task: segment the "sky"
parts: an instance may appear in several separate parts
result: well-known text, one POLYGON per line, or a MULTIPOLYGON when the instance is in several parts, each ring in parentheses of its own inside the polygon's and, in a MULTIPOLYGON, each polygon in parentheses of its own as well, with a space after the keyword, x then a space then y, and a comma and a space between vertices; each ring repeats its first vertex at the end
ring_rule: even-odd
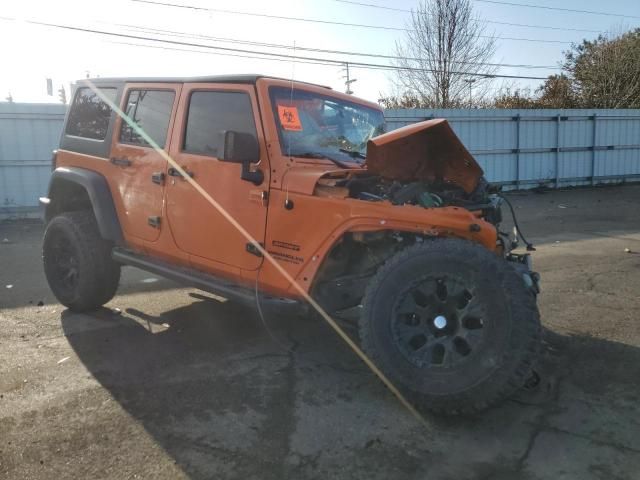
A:
MULTIPOLYGON (((190 76, 238 73, 257 73, 322 84, 341 91, 345 90, 343 65, 316 64, 260 58, 253 54, 180 46, 31 24, 35 21, 87 29, 254 51, 285 53, 344 62, 389 63, 384 59, 305 51, 301 48, 393 55, 396 41, 402 41, 411 13, 367 6, 362 3, 405 10, 416 8, 417 0, 354 0, 357 4, 334 0, 150 0, 156 2, 196 6, 210 10, 198 10, 138 2, 134 0, 63 0, 55 1, 21 0, 2 3, 0 7, 0 40, 3 68, 0 77, 0 102, 10 94, 15 102, 58 102, 57 90, 62 86, 69 92, 70 82, 88 76, 190 76), (230 11, 382 26, 387 29, 377 29, 234 14, 230 11), (238 40, 287 46, 279 48, 237 43, 238 40), (54 96, 47 96, 46 78, 53 79, 54 96), (178 32, 170 37, 165 31, 178 32)), ((498 63, 537 65, 546 68, 500 67, 499 74, 543 77, 559 71, 558 64, 570 43, 596 37, 598 33, 640 27, 640 0, 503 0, 507 2, 603 12, 626 16, 602 15, 557 11, 493 3, 486 0, 471 0, 477 16, 487 21, 556 27, 552 29, 486 23, 487 32, 498 36, 498 46, 494 61, 498 63)), ((351 66, 352 89, 357 96, 374 101, 392 91, 392 72, 351 66)), ((537 80, 497 80, 493 88, 505 86, 534 88, 541 82, 537 80)))

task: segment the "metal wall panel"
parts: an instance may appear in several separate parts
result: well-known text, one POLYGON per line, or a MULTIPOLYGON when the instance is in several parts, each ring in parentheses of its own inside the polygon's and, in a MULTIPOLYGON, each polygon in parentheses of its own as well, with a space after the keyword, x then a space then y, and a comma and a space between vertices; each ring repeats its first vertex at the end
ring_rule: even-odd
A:
MULTIPOLYGON (((507 188, 529 188, 541 185, 554 187, 640 180, 640 110, 469 110, 463 109, 439 110, 402 109, 385 111, 390 129, 433 118, 446 118, 467 147, 476 157, 490 181, 501 183, 507 188)), ((63 125, 65 106, 52 104, 32 104, 0 103, 0 216, 14 215, 37 208, 37 199, 45 193, 50 173, 51 151, 57 147, 63 125)))
POLYGON ((404 109, 386 111, 389 128, 394 129, 413 123, 433 118, 446 118, 463 142, 480 163, 489 181, 502 183, 508 188, 530 188, 542 185, 551 187, 633 181, 640 181, 640 110, 590 109, 560 110, 553 109, 543 110, 477 110, 459 109, 445 110, 404 109))
POLYGON ((58 146, 66 109, 65 105, 45 104, 0 103, 0 218, 15 216, 34 211, 38 204, 38 197, 45 195, 51 170, 51 152, 58 146))

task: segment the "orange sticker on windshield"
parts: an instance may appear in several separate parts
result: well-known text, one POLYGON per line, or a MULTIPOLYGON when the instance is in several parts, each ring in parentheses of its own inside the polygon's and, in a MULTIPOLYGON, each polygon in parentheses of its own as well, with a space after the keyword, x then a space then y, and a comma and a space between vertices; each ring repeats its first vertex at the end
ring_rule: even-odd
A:
POLYGON ((301 131, 302 127, 298 113, 297 107, 291 106, 286 106, 278 105, 278 113, 281 125, 282 125, 283 129, 293 131, 301 131))

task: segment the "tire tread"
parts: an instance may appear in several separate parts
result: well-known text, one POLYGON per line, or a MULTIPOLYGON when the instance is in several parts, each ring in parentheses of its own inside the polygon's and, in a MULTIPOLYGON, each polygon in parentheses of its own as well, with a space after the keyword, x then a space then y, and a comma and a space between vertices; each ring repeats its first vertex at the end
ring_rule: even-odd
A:
POLYGON ((45 273, 54 294, 59 301, 73 311, 82 311, 95 310, 111 300, 115 296, 119 283, 121 268, 111 257, 112 244, 101 237, 93 212, 89 211, 74 211, 63 213, 53 218, 49 223, 45 231, 43 246, 43 255, 45 266, 45 273), (55 285, 55 279, 50 277, 47 266, 47 247, 48 234, 56 229, 61 229, 75 245, 82 273, 80 285, 73 297, 67 298, 59 292, 55 285))
POLYGON ((410 386, 400 385, 408 396, 418 405, 435 413, 448 415, 473 414, 486 409, 509 397, 522 387, 531 374, 540 350, 541 328, 535 295, 524 287, 524 282, 516 270, 505 261, 483 247, 465 240, 448 238, 416 243, 393 256, 380 268, 367 287, 363 300, 363 311, 359 324, 360 341, 365 352, 380 368, 382 363, 372 336, 372 330, 369 325, 378 291, 390 272, 419 255, 426 253, 442 253, 469 258, 475 263, 491 270, 496 277, 506 296, 505 301, 509 307, 511 315, 516 321, 512 322, 512 333, 509 340, 511 347, 504 352, 500 363, 501 367, 489 378, 480 385, 473 387, 466 391, 444 397, 423 394, 412 390, 410 386))

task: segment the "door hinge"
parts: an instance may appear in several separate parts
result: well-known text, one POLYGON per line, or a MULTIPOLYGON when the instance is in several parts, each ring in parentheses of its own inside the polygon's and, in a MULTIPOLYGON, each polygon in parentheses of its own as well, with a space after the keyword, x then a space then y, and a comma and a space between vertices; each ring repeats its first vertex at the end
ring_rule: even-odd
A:
POLYGON ((268 205, 269 195, 269 191, 259 190, 251 190, 249 193, 251 203, 252 202, 257 203, 261 205, 266 207, 268 205))
POLYGON ((152 173, 151 178, 152 182, 159 185, 163 185, 165 180, 165 176, 164 172, 156 172, 152 173))
POLYGON ((153 227, 155 228, 159 228, 161 223, 161 217, 159 216, 151 216, 149 217, 148 218, 148 224, 153 227))
MULTIPOLYGON (((259 249, 252 243, 247 243, 246 246, 246 251, 251 254, 256 256, 262 258, 263 256, 259 249)), ((259 244, 264 248, 264 243, 260 242, 259 244)))

